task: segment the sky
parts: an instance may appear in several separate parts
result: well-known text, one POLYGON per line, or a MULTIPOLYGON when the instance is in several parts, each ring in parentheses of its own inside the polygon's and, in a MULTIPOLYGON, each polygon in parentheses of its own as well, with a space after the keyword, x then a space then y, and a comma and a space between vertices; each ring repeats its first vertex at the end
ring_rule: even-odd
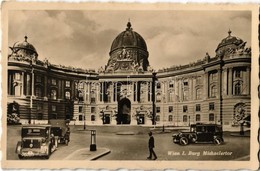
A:
POLYGON ((174 65, 184 65, 204 58, 207 51, 211 57, 215 56, 215 50, 222 39, 228 36, 228 29, 232 31, 231 35, 238 37, 247 42, 247 47, 251 47, 251 12, 247 11, 190 11, 186 10, 178 11, 173 10, 167 11, 143 11, 125 10, 117 11, 113 10, 107 11, 104 10, 100 11, 69 10, 65 11, 57 10, 38 10, 32 11, 10 11, 9 16, 8 45, 12 47, 15 42, 23 42, 26 34, 28 37, 28 42, 34 45, 39 55, 38 59, 43 60, 46 58, 53 64, 77 67, 88 69, 97 69, 106 65, 109 58, 109 53, 113 40, 122 32, 126 29, 126 24, 130 18, 133 30, 141 35, 146 42, 149 54, 149 58, 150 66, 156 70, 173 66, 174 65))

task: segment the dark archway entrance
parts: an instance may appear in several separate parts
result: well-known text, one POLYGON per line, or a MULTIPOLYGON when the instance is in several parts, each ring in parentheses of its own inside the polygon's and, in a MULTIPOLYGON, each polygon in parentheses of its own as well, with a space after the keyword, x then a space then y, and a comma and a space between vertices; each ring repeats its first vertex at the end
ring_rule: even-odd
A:
POLYGON ((124 98, 119 101, 118 102, 118 109, 117 120, 117 124, 130 124, 131 120, 131 103, 129 99, 125 98, 124 98))

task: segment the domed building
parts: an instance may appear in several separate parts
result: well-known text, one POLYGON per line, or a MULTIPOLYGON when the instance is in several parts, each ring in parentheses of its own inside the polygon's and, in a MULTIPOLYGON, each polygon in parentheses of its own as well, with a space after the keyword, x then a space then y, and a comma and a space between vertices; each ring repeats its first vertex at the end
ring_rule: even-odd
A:
POLYGON ((186 65, 172 67, 155 71, 151 67, 148 60, 149 54, 145 40, 141 35, 134 31, 130 22, 128 22, 126 29, 122 32, 112 41, 107 64, 95 71, 52 64, 47 60, 42 61, 38 59, 38 53, 32 44, 28 43, 27 36, 23 43, 15 43, 11 48, 12 52, 8 57, 8 114, 10 122, 15 119, 24 124, 33 123, 47 123, 51 119, 67 119, 76 125, 117 125, 121 124, 132 125, 146 125, 187 126, 193 123, 217 123, 227 127, 235 126, 247 122, 251 115, 250 110, 251 99, 250 97, 251 49, 245 47, 246 43, 241 39, 232 35, 230 30, 228 36, 220 41, 216 49, 216 54, 211 57, 208 53, 201 60, 193 61, 186 65))

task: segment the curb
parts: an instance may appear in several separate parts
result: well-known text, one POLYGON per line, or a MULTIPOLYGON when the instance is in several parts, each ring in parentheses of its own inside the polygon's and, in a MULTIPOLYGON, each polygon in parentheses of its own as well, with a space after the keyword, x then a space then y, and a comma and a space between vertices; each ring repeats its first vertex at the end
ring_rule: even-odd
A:
POLYGON ((110 153, 111 151, 109 149, 105 149, 107 150, 102 153, 98 155, 94 156, 88 160, 96 160, 110 153))

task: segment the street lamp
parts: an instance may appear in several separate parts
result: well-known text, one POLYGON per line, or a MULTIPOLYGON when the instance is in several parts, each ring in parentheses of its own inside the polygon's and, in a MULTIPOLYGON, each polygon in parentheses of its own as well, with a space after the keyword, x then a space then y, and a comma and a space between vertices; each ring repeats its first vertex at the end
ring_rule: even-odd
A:
POLYGON ((153 72, 152 75, 153 75, 152 80, 152 101, 153 113, 152 120, 152 124, 155 125, 155 118, 156 114, 155 107, 156 109, 155 102, 155 84, 156 76, 156 72, 153 72))

